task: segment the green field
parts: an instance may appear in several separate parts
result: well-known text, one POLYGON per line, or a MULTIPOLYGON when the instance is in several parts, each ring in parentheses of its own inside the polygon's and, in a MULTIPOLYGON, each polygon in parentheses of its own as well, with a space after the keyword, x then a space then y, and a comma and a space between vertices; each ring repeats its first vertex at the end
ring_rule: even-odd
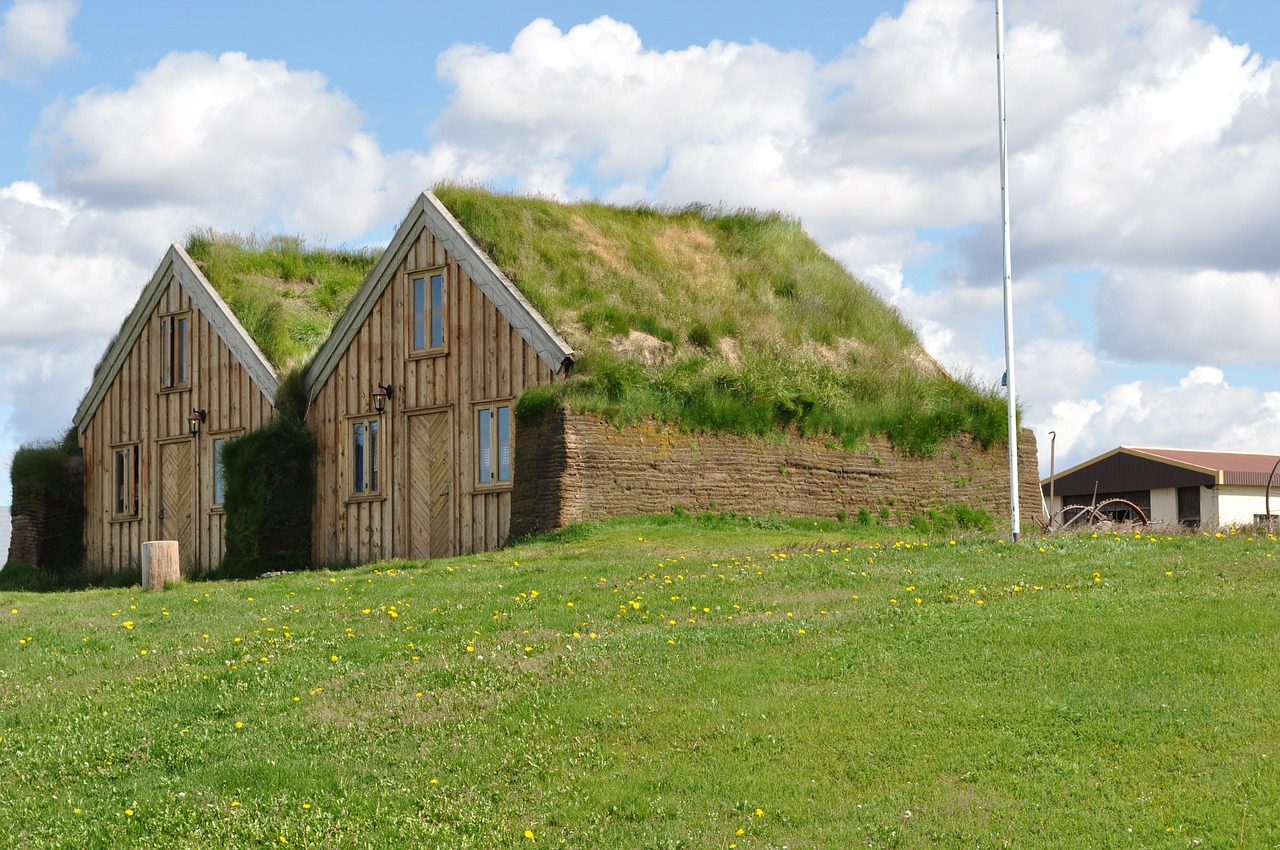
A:
POLYGON ((1280 847, 1280 605, 1276 538, 1246 531, 1214 535, 1110 534, 1000 541, 990 537, 895 537, 901 531, 828 523, 661 517, 583 527, 502 551, 446 561, 387 564, 242 582, 189 583, 160 593, 127 588, 41 594, 0 591, 0 835, 14 847, 574 847, 585 848, 1280 847))

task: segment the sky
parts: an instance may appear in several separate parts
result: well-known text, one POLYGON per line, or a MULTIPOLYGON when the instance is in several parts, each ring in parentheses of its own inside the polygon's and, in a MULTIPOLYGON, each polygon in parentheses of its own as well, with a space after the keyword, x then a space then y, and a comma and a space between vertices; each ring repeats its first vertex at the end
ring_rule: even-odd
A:
MULTIPOLYGON (((9 465, 16 446, 63 434, 104 350, 169 245, 196 228, 296 234, 327 245, 383 245, 420 190, 447 179, 557 197, 774 209, 794 215, 829 252, 901 310, 933 356, 951 371, 994 386, 1004 370, 995 7, 991 0, 870 0, 710 3, 501 0, 483 3, 194 0, 179 7, 149 0, 0 0, 0 505, 8 502, 9 465)), ((1280 5, 1270 0, 1005 0, 1005 17, 1016 386, 1025 424, 1038 435, 1041 476, 1049 472, 1051 431, 1058 470, 1123 444, 1280 453, 1280 5)))

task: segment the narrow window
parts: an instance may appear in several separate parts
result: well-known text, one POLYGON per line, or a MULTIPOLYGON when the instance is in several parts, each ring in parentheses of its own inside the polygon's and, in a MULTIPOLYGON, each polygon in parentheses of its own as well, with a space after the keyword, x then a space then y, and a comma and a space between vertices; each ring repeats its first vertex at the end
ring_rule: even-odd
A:
POLYGON ((444 347, 444 312, 443 303, 444 295, 443 274, 432 274, 431 279, 431 303, 430 307, 431 321, 431 335, 430 344, 432 348, 444 347))
POLYGON ((379 423, 377 419, 353 422, 353 493, 358 494, 373 494, 379 491, 380 464, 379 459, 379 423))
POLYGON ((188 330, 189 320, 186 316, 177 318, 176 322, 174 346, 176 350, 174 369, 176 383, 184 385, 188 382, 189 360, 189 337, 188 330))
POLYGON ((413 331, 412 348, 416 351, 428 351, 445 348, 444 317, 445 288, 443 271, 431 274, 412 277, 413 319, 413 331))
POLYGON ((511 480, 510 412, 510 408, 506 406, 497 407, 497 477, 499 482, 507 482, 511 480))
POLYGON ((357 493, 365 493, 365 468, 366 464, 365 447, 365 423, 357 421, 354 425, 354 441, 353 460, 354 464, 353 477, 354 483, 353 490, 357 493))
POLYGON ((138 447, 135 445, 117 448, 114 452, 114 515, 119 516, 133 516, 137 515, 138 491, 138 447))
POLYGON ((214 438, 213 443, 213 507, 220 507, 225 503, 226 485, 225 470, 223 452, 226 446, 231 440, 227 438, 214 438))
POLYGON ((477 485, 489 485, 511 482, 511 418, 509 405, 490 406, 477 409, 477 485))
POLYGON ((161 347, 162 351, 161 378, 162 387, 169 388, 184 386, 189 382, 189 362, 190 356, 189 333, 189 317, 182 315, 172 315, 161 318, 161 347))
POLYGON ((477 483, 482 484, 489 484, 493 482, 492 443, 491 425, 492 417, 492 411, 488 408, 483 408, 478 411, 477 433, 479 465, 477 483))
POLYGON ((414 330, 413 349, 417 350, 426 349, 425 278, 418 277, 413 279, 414 330))

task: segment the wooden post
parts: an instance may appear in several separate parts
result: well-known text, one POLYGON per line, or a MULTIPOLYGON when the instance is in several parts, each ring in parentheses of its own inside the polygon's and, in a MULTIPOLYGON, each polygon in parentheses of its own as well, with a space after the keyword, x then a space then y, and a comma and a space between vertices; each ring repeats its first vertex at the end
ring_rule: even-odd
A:
POLYGON ((149 541, 141 544, 142 589, 164 589, 166 584, 179 581, 180 577, 180 554, 178 541, 149 541))

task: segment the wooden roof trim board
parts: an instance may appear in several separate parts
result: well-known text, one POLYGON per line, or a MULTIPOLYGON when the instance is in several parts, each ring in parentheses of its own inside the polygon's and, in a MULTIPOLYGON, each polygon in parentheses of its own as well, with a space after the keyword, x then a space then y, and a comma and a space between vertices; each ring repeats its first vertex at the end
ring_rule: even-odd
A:
POLYGON ((573 350, 478 245, 433 193, 426 191, 421 194, 404 219, 393 239, 336 325, 333 332, 321 347, 307 372, 305 382, 308 400, 314 400, 377 301, 389 284, 393 272, 403 261, 422 227, 430 230, 473 281, 495 305, 508 322, 554 372, 559 372, 574 360, 573 350))
POLYGON ((278 373, 224 301, 200 271, 195 262, 179 245, 172 243, 108 350, 73 418, 74 426, 82 433, 96 411, 158 303, 171 274, 180 287, 191 297, 194 306, 244 367, 259 390, 273 406, 279 383, 278 373))

